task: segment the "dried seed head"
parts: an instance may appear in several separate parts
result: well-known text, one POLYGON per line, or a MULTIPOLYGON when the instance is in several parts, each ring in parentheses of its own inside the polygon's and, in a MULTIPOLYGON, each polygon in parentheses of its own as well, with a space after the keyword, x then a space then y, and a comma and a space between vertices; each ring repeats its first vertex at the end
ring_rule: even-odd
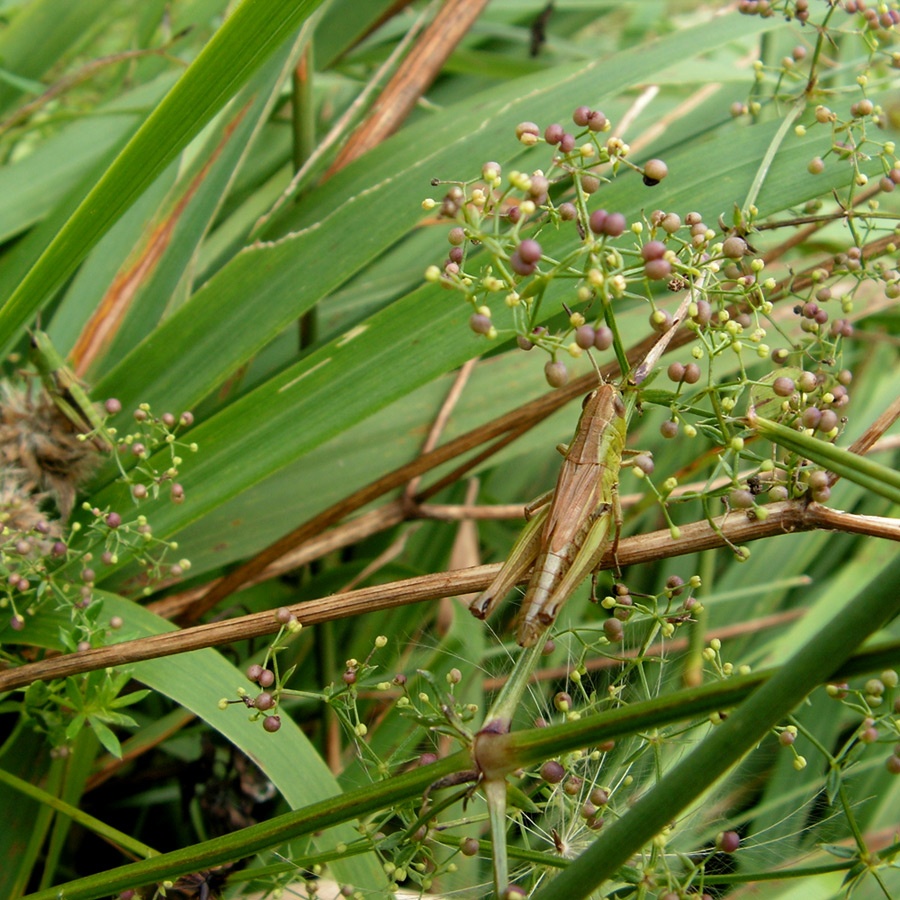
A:
POLYGON ((0 480, 0 512, 9 512, 10 518, 4 523, 11 529, 27 531, 45 517, 36 508, 49 497, 55 501, 63 520, 67 519, 74 504, 76 491, 96 467, 100 458, 92 441, 78 440, 80 433, 75 426, 58 408, 45 391, 23 392, 4 381, 0 386, 0 460, 3 464, 3 474, 0 480))

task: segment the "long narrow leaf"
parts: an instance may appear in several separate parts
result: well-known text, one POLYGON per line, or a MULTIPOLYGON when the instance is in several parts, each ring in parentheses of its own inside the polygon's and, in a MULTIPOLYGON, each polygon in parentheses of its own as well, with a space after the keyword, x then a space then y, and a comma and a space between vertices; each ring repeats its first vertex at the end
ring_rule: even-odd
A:
POLYGON ((293 32, 321 0, 244 0, 135 135, 100 181, 88 195, 0 311, 0 347, 8 348, 41 304, 63 283, 90 249, 176 155, 293 32))

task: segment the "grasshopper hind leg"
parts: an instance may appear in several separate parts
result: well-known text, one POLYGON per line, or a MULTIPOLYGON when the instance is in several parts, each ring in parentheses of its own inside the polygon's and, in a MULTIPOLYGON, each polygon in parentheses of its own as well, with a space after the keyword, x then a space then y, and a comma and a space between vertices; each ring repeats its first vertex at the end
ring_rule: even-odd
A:
POLYGON ((541 533, 547 513, 546 505, 529 519, 510 555, 490 585, 471 602, 469 609, 476 618, 483 619, 488 617, 503 597, 517 584, 523 580, 537 557, 541 541, 541 533))

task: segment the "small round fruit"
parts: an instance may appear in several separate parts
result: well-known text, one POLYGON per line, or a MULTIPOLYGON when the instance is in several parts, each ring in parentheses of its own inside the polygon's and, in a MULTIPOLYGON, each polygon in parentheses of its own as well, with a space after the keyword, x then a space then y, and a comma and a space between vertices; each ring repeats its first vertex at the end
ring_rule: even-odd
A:
POLYGON ((557 361, 555 362, 551 361, 545 364, 545 376, 548 383, 551 387, 558 388, 563 386, 567 383, 569 376, 568 371, 564 363, 557 361))
POLYGON ((645 185, 650 186, 656 185, 668 175, 668 167, 661 159, 651 159, 645 165, 643 179, 645 185))
POLYGON ((581 349, 589 349, 594 345, 595 335, 595 330, 592 325, 585 324, 576 329, 574 334, 575 342, 581 349))
POLYGON ((740 845, 740 835, 735 831, 725 831, 718 835, 716 841, 716 846, 721 852, 728 853, 734 853, 740 845))
POLYGON ((624 629, 622 623, 619 619, 613 617, 605 620, 603 624, 604 635, 610 643, 618 643, 622 641, 624 636, 624 629))
POLYGON ((613 344, 613 332, 606 326, 600 326, 595 331, 593 344, 596 349, 602 351, 607 349, 613 344))
POLYGON ((596 234, 603 234, 604 224, 608 214, 605 209, 598 209, 592 213, 589 219, 589 226, 592 232, 596 234))
POLYGON ((490 318, 484 315, 477 313, 470 315, 469 326, 471 330, 478 334, 488 334, 493 326, 490 318))
POLYGON ((603 234, 612 237, 619 237, 625 230, 627 223, 624 215, 620 213, 609 213, 603 222, 602 229, 603 234))
POLYGON ((726 258, 733 259, 741 259, 746 253, 748 248, 745 240, 738 236, 731 236, 726 239, 723 244, 723 254, 726 258))
POLYGON ((666 251, 665 245, 662 241, 647 241, 641 248, 641 256, 645 262, 662 258, 666 251))
POLYGON ((277 732, 281 726, 281 721, 280 717, 276 715, 268 716, 263 720, 263 727, 266 732, 271 733, 277 732))
POLYGON ((520 259, 526 263, 535 263, 539 261, 541 257, 542 249, 540 245, 536 240, 530 239, 526 239, 519 244, 516 251, 520 259))
POLYGON ((550 784, 558 784, 564 780, 566 773, 565 769, 557 760, 548 760, 540 767, 540 775, 543 780, 550 784))
POLYGON ((647 262, 644 267, 645 275, 651 280, 663 280, 668 278, 671 274, 672 268, 668 260, 664 259, 654 259, 647 262))
POLYGON ((572 118, 574 123, 582 128, 587 125, 592 111, 586 106, 579 106, 574 110, 572 118))
POLYGON ((777 396, 784 397, 789 397, 794 391, 796 386, 794 382, 791 378, 784 376, 780 376, 773 381, 772 386, 773 391, 777 396))

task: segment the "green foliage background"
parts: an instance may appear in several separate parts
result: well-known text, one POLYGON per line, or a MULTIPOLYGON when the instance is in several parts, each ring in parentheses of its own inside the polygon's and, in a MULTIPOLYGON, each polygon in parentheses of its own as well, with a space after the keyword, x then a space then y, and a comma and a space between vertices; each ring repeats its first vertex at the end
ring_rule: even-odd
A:
MULTIPOLYGON (((458 367, 486 347, 466 326, 469 311, 448 291, 422 282, 423 269, 446 253, 446 227, 423 221, 421 200, 437 193, 430 180, 474 178, 488 159, 510 168, 540 165, 513 138, 518 121, 567 121, 578 104, 600 107, 615 124, 650 83, 661 89, 631 124, 629 138, 664 123, 635 158, 663 157, 671 175, 652 192, 632 173, 603 188, 603 204, 633 220, 653 209, 698 210, 710 223, 745 204, 782 120, 780 108, 768 107, 753 123, 728 111, 753 88, 752 55, 776 62, 798 41, 798 26, 685 2, 557 2, 542 52, 529 56, 530 28, 543 2, 494 0, 453 54, 423 101, 397 135, 325 181, 332 150, 282 202, 295 165, 290 76, 304 48, 313 47, 313 141, 320 140, 411 26, 421 3, 389 16, 388 0, 175 0, 5 0, 0 38, 0 345, 6 355, 24 350, 26 329, 38 319, 65 355, 117 280, 132 276, 128 310, 85 374, 95 399, 120 398, 123 431, 136 404, 197 415, 187 437, 201 448, 183 464, 186 503, 174 506, 165 496, 142 507, 158 535, 177 540, 195 583, 206 583, 354 490, 414 457, 458 367), (314 309, 319 333, 312 346, 298 347, 296 319, 314 309), (80 72, 58 95, 17 119, 23 105, 80 72), (148 47, 166 52, 129 56, 85 72, 91 61, 148 47), (135 269, 155 240, 165 242, 151 267, 135 269)), ((889 543, 821 532, 771 540, 740 567, 726 554, 685 558, 628 575, 632 590, 658 590, 666 575, 703 572, 710 630, 804 607, 805 616, 775 629, 754 630, 726 645, 729 659, 759 666, 780 664, 822 623, 860 595, 891 591, 897 552, 889 543)), ((138 664, 132 675, 157 693, 132 709, 139 726, 124 747, 153 741, 162 721, 173 725, 150 765, 197 760, 209 728, 251 757, 278 789, 280 809, 298 809, 370 780, 345 735, 342 773, 332 776, 322 758, 326 738, 320 704, 298 700, 277 736, 268 736, 236 709, 218 710, 217 699, 245 683, 240 670, 261 646, 243 644, 232 657, 211 649, 138 664)), ((463 669, 465 700, 484 706, 480 674, 503 669, 510 637, 490 634, 458 605, 433 606, 311 628, 290 650, 298 667, 292 686, 314 691, 339 679, 345 658, 366 658, 378 633, 390 639, 375 661, 384 673, 463 669)), ((711 797, 699 798, 673 839, 676 849, 694 850, 727 826, 743 830, 737 870, 760 873, 779 861, 822 860, 815 842, 846 837, 814 803, 824 777, 820 765, 798 772, 770 746, 746 760, 711 797)), ((3 782, 0 803, 7 825, 0 833, 0 895, 11 898, 94 872, 95 837, 3 782)), ((424 520, 369 539, 342 558, 335 554, 299 577, 246 590, 232 601, 250 612, 328 594, 341 588, 402 535, 406 548, 377 572, 379 582, 447 569, 456 527, 424 520)), ((546 390, 538 361, 504 344, 479 365, 447 427, 451 438, 546 390)), ((896 306, 877 301, 859 329, 885 338, 849 347, 856 376, 847 444, 900 393, 896 306)), ((525 501, 554 478, 554 444, 570 435, 575 413, 566 408, 479 469, 482 502, 525 501)), ((105 819, 84 787, 104 758, 96 739, 85 735, 68 761, 52 760, 27 728, 5 743, 0 766, 105 819)), ((822 150, 822 135, 811 126, 805 136, 789 133, 754 198, 762 216, 787 213, 847 182, 848 171, 836 164, 815 178, 805 164, 822 150)), ((162 779, 157 788, 129 786, 111 815, 121 828, 162 851, 187 847, 208 835, 179 812, 175 782, 162 779)), ((851 782, 854 808, 865 834, 884 835, 897 824, 898 787, 874 754, 860 761, 851 782)), ((103 573, 104 613, 125 619, 124 638, 161 632, 174 626, 134 603, 135 564, 125 557, 103 573)), ((407 762, 423 748, 405 720, 393 711, 370 736, 377 755, 407 762)), ((797 714, 821 743, 829 747, 854 721, 820 692, 797 714)), ((334 877, 375 894, 387 885, 380 861, 366 852, 331 863, 334 877)), ((844 481, 833 493, 837 508, 890 516, 890 503, 844 481)), ((121 509, 130 501, 109 466, 88 486, 92 504, 121 509)), ((488 877, 475 860, 462 860, 440 887, 475 897, 488 877)), ((349 823, 309 842, 298 837, 287 855, 299 857, 359 838, 349 823)), ((484 561, 503 558, 515 529, 489 522, 480 528, 484 561)), ((631 302, 616 313, 627 345, 645 336, 647 308, 631 302)), ((682 441, 657 450, 658 470, 676 473, 697 454, 682 441)), ((628 439, 631 447, 657 448, 660 417, 650 409, 628 439)), ((834 897, 842 873, 803 880, 803 897, 834 897)), ((54 618, 14 640, 59 648, 54 618)), ((626 520, 628 534, 660 527, 657 512, 642 506, 626 520)), ((845 240, 837 225, 800 253, 826 252, 845 240)), ((657 690, 678 685, 678 664, 651 673, 657 690)), ((852 59, 831 78, 837 92, 852 87, 852 59)), ((894 138, 896 80, 882 92, 894 138)), ((566 615, 595 619, 581 593, 566 615)), ((672 765, 687 748, 666 743, 660 765, 672 765)), ((769 886, 767 896, 788 897, 796 883, 769 886)), ((451 488, 438 499, 460 503, 463 489, 451 488)), ((565 664, 570 651, 564 643, 550 662, 565 664)), ((872 882, 864 882, 856 896, 877 896, 872 882)), ((122 863, 103 850, 106 867, 122 863)))

